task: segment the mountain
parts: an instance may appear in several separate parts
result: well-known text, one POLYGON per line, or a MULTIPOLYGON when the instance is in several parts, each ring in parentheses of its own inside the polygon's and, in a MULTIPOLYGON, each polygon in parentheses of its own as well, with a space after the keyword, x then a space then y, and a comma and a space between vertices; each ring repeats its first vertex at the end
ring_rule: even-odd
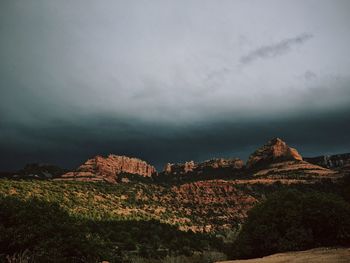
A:
POLYGON ((25 167, 20 170, 16 172, 0 173, 0 177, 14 178, 19 179, 52 179, 60 176, 69 171, 66 169, 64 169, 55 165, 43 163, 33 163, 25 165, 25 167))
POLYGON ((297 150, 287 145, 284 141, 279 138, 274 138, 259 148, 251 154, 246 164, 240 158, 216 158, 200 162, 188 161, 184 163, 167 163, 163 171, 158 174, 155 167, 142 160, 125 156, 120 156, 111 154, 106 157, 98 156, 89 159, 73 171, 68 171, 53 165, 45 164, 29 164, 19 171, 15 173, 1 173, 0 177, 12 177, 22 179, 46 179, 102 182, 116 183, 134 181, 148 181, 152 180, 157 182, 172 183, 181 183, 205 180, 210 180, 223 179, 227 180, 236 179, 262 178, 283 179, 302 179, 323 176, 333 177, 350 171, 350 154, 343 154, 328 156, 322 156, 304 159, 297 150))
POLYGON ((290 147, 282 140, 278 138, 274 138, 261 147, 256 150, 249 158, 246 165, 248 172, 254 176, 268 178, 287 178, 291 179, 294 178, 303 179, 307 178, 310 179, 314 177, 325 176, 331 176, 336 174, 336 172, 326 168, 304 161, 302 157, 296 149, 290 147))
POLYGON ((350 172, 350 153, 343 153, 345 154, 328 155, 324 155, 315 157, 305 158, 306 161, 310 163, 314 164, 327 168, 337 170, 344 172, 350 172))
POLYGON ((274 138, 251 154, 246 164, 241 160, 237 158, 227 159, 214 159, 198 163, 190 161, 181 164, 173 164, 169 163, 165 166, 164 170, 157 179, 160 180, 180 182, 184 182, 200 180, 225 179, 246 179, 259 177, 260 178, 285 179, 307 179, 317 178, 321 176, 334 176, 337 172, 322 166, 304 161, 302 157, 297 150, 287 145, 284 141, 279 138, 274 138))
POLYGON ((284 161, 302 161, 302 157, 297 150, 288 146, 285 142, 278 138, 274 138, 266 144, 258 149, 252 154, 250 156, 248 160, 246 165, 248 169, 253 168, 259 167, 273 163, 284 161))
MULTIPOLYGON (((147 164, 146 162, 136 158, 132 158, 124 156, 118 156, 112 154, 107 157, 97 156, 88 160, 74 171, 63 174, 58 180, 90 181, 105 181, 111 183, 115 183, 122 180, 123 175, 128 175, 126 174, 137 176, 144 178, 149 178, 156 173, 156 169, 151 165, 147 164)), ((128 181, 127 177, 125 180, 128 181)))

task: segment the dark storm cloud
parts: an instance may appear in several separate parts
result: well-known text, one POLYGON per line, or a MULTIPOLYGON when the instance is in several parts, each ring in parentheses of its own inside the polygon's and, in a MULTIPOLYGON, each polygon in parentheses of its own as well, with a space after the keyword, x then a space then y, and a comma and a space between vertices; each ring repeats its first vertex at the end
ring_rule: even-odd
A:
POLYGON ((296 46, 304 44, 304 43, 314 37, 313 36, 313 35, 309 33, 304 33, 300 35, 292 38, 285 39, 277 43, 270 45, 263 46, 256 49, 243 56, 239 59, 242 64, 248 64, 253 62, 258 59, 262 59, 269 58, 282 55, 285 54, 290 51, 293 46, 296 46))
POLYGON ((187 128, 171 127, 164 125, 136 122, 115 120, 110 116, 96 116, 74 123, 50 123, 44 127, 17 127, 19 134, 10 131, 8 135, 1 133, 8 139, 1 142, 0 146, 3 150, 0 156, 2 162, 6 163, 3 168, 11 169, 18 168, 28 162, 46 162, 55 163, 65 167, 73 168, 85 160, 97 154, 105 155, 112 153, 137 157, 144 159, 161 169, 166 162, 182 162, 188 160, 194 160, 199 161, 216 157, 239 157, 245 159, 258 147, 273 137, 277 136, 286 140, 289 144, 298 149, 303 156, 312 156, 320 154, 329 154, 348 151, 350 144, 350 122, 349 107, 331 112, 309 112, 302 117, 278 118, 236 122, 228 119, 193 125, 187 128))
POLYGON ((245 158, 257 147, 272 137, 281 137, 307 155, 349 151, 350 60, 346 55, 350 46, 349 19, 349 1, 274 1, 205 1, 188 0, 170 1, 159 0, 149 1, 79 0, 73 1, 15 0, 0 2, 0 169, 17 169, 29 162, 52 162, 70 168, 97 154, 123 154, 142 158, 160 167, 169 162, 236 156, 245 158), (264 60, 263 66, 257 61, 264 60))

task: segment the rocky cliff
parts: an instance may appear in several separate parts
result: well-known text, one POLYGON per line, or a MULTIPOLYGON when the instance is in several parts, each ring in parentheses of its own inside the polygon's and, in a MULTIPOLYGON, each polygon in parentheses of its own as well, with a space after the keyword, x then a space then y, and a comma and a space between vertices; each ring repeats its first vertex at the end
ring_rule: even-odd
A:
POLYGON ((301 161, 302 157, 297 150, 288 146, 285 142, 278 138, 274 138, 266 144, 258 149, 252 154, 250 156, 248 160, 246 165, 248 169, 266 165, 274 162, 287 161, 301 161))
POLYGON ((58 180, 66 180, 89 181, 106 181, 112 183, 116 183, 120 179, 119 175, 123 174, 127 174, 136 175, 143 177, 150 177, 156 173, 156 169, 152 166, 141 160, 136 158, 132 158, 124 156, 110 155, 107 157, 97 156, 93 158, 88 160, 74 171, 73 172, 69 172, 61 176, 58 180))
POLYGON ((288 146, 285 142, 278 138, 276 138, 271 140, 266 144, 255 151, 249 158, 246 165, 248 171, 255 176, 270 178, 284 178, 289 179, 302 178, 306 178, 310 179, 314 177, 335 175, 336 172, 326 168, 304 161, 302 157, 297 150, 288 146))

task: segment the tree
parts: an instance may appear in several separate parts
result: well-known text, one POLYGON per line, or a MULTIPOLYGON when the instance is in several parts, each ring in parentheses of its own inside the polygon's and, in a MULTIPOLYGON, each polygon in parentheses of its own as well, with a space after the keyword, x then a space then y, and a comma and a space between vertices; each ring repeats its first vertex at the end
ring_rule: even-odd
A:
POLYGON ((346 245, 350 243, 350 205, 336 195, 314 192, 308 193, 304 193, 294 190, 288 190, 283 192, 279 192, 272 195, 264 202, 257 205, 248 213, 248 218, 237 238, 232 252, 234 257, 244 258, 259 257, 278 252, 307 249, 320 246, 342 245, 346 245))

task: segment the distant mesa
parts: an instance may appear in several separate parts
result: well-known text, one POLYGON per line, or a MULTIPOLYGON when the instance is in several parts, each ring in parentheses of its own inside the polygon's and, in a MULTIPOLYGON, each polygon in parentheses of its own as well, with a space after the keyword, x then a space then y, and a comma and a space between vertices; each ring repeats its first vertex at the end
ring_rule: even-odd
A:
POLYGON ((289 147, 284 141, 279 138, 274 138, 266 144, 258 149, 252 154, 250 156, 248 160, 246 165, 248 169, 266 165, 273 162, 288 161, 302 161, 303 159, 296 149, 289 147))
POLYGON ((96 156, 93 158, 88 160, 74 171, 64 174, 57 180, 64 180, 87 181, 104 181, 112 183, 118 182, 120 174, 126 174, 137 175, 143 177, 150 177, 156 173, 156 168, 141 160, 136 158, 132 158, 124 156, 120 156, 111 154, 108 157, 96 156))

